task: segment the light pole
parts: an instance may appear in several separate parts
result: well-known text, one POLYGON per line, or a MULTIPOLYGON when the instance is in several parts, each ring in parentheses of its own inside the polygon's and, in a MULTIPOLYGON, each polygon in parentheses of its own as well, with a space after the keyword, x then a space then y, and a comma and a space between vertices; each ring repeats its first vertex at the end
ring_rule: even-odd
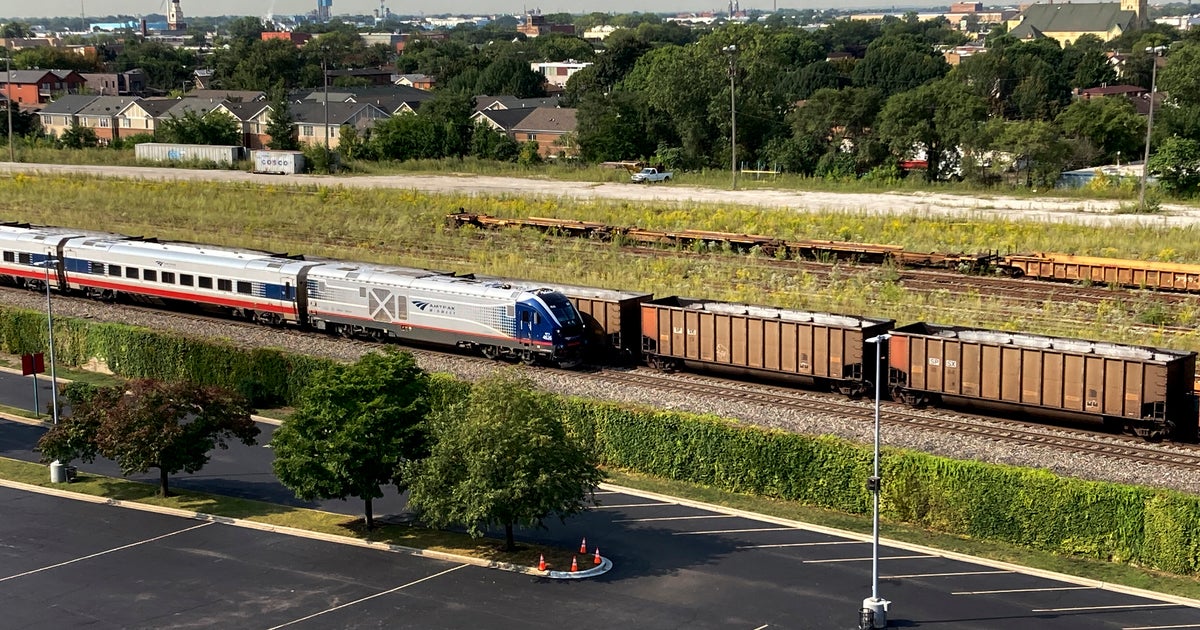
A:
POLYGON ((324 135, 324 152, 326 161, 325 166, 327 172, 332 172, 330 166, 330 140, 328 110, 329 100, 328 87, 327 51, 323 46, 322 52, 323 91, 324 135))
POLYGON ((15 157, 13 139, 12 103, 11 98, 12 93, 11 84, 12 78, 10 65, 11 63, 11 57, 5 56, 5 63, 6 72, 5 79, 5 89, 7 117, 7 137, 9 148, 9 162, 15 162, 15 157))
POLYGON ((737 46, 733 44, 721 48, 723 52, 729 55, 730 63, 731 117, 731 157, 732 189, 736 190, 737 186, 737 168, 736 145, 736 99, 735 94, 736 60, 737 46))
POLYGON ((57 398, 56 364, 55 357, 51 292, 51 268, 54 264, 54 259, 48 253, 46 260, 38 265, 43 267, 45 271, 46 299, 47 303, 49 356, 52 387, 52 424, 57 425, 59 420, 57 398))
POLYGON ((1152 59, 1152 81, 1148 114, 1148 119, 1145 143, 1143 167, 1141 177, 1139 195, 1139 211, 1145 212, 1145 194, 1147 182, 1148 166, 1154 111, 1154 106, 1156 87, 1156 78, 1159 52, 1155 49, 1155 53, 1152 59))
POLYGON ((881 598, 878 591, 879 573, 878 567, 879 555, 879 510, 881 485, 880 466, 880 412, 882 381, 882 367, 886 357, 885 345, 891 334, 882 334, 865 340, 876 345, 875 361, 876 365, 874 423, 874 442, 873 475, 868 480, 867 486, 873 496, 873 539, 872 562, 872 586, 871 597, 863 601, 860 611, 859 630, 884 628, 887 626, 887 609, 890 602, 881 598))

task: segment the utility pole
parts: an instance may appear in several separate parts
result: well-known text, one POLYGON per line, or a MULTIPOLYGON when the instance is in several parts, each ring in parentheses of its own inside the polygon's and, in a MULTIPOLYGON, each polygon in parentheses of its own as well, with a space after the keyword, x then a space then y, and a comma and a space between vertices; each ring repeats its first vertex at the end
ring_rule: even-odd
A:
POLYGON ((1145 212, 1145 194, 1147 182, 1148 164, 1153 123, 1156 88, 1156 79, 1158 60, 1158 51, 1156 49, 1152 60, 1152 81, 1148 114, 1148 119, 1144 153, 1143 167, 1141 176, 1138 207, 1140 212, 1145 212))
POLYGON ((9 162, 15 162, 15 157, 13 139, 12 102, 11 103, 12 87, 12 77, 10 65, 11 61, 11 57, 6 55, 5 60, 6 73, 5 78, 5 83, 7 119, 7 138, 9 147, 9 162))
POLYGON ((732 44, 722 48, 722 51, 729 55, 730 61, 731 116, 731 157, 732 189, 737 190, 737 161, 736 138, 736 95, 735 90, 736 68, 736 60, 737 46, 732 44))
POLYGON ((324 132, 324 148, 326 164, 326 171, 331 173, 330 156, 330 139, 328 109, 329 102, 328 87, 327 49, 322 47, 323 94, 324 132))

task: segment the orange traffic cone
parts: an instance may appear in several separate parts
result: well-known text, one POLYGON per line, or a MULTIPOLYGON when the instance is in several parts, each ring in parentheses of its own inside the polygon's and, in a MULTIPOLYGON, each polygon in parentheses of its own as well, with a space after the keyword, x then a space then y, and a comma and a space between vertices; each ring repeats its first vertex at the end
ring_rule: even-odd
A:
POLYGON ((594 553, 594 557, 593 560, 594 564, 599 565, 602 561, 598 548, 596 548, 594 553))
POLYGON ((578 566, 577 562, 576 557, 573 556, 571 567, 571 572, 577 572, 578 570, 578 566))
POLYGON ((587 554, 586 545, 586 537, 581 540, 580 551, 579 553, 583 554, 587 554))
POLYGON ((547 567, 546 563, 544 559, 544 555, 540 555, 539 559, 538 568, 539 571, 546 571, 546 567, 547 567))

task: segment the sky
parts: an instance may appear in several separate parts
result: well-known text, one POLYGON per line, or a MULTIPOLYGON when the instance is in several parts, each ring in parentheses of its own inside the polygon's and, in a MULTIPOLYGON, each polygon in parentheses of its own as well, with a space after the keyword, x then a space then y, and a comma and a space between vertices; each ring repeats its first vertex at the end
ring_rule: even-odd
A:
MULTIPOLYGON (((648 5, 642 0, 606 0, 602 3, 591 0, 444 0, 434 3, 385 0, 385 6, 400 15, 412 15, 423 11, 428 14, 470 14, 521 13, 524 8, 532 9, 539 8, 545 13, 563 12, 580 13, 599 11, 610 13, 623 13, 648 10, 648 5)), ((80 16, 81 8, 86 16, 97 16, 121 14, 134 15, 153 13, 165 14, 168 0, 42 0, 34 2, 26 0, 0 0, 0 20, 61 16, 80 16)), ((181 0, 183 15, 266 15, 269 11, 279 15, 307 13, 315 8, 317 0, 181 0)), ((779 2, 779 8, 802 9, 832 7, 886 7, 892 5, 884 0, 787 0, 779 2)), ((650 9, 656 12, 721 10, 728 6, 728 0, 657 0, 650 9)), ((379 7, 379 0, 333 0, 333 14, 367 15, 379 7)), ((741 9, 773 9, 772 0, 742 0, 741 9)), ((952 0, 906 0, 901 6, 948 6, 952 0)))

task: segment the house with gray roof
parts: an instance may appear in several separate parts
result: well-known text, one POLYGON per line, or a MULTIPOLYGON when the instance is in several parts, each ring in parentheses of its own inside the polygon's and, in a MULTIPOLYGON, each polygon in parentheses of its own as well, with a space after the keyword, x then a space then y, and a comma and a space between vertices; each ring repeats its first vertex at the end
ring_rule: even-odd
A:
POLYGON ((339 143, 341 126, 348 125, 360 131, 370 128, 377 120, 389 117, 388 113, 376 106, 369 103, 335 102, 331 99, 330 103, 307 101, 291 105, 291 110, 299 142, 303 144, 316 145, 324 145, 328 133, 329 148, 336 148, 339 143))
POLYGON ((6 73, 0 73, 0 88, 6 96, 18 103, 28 105, 47 103, 54 97, 66 94, 78 94, 86 83, 85 79, 75 70, 12 70, 6 73))
POLYGON ((495 96, 483 95, 474 96, 476 111, 488 109, 511 109, 541 107, 559 107, 559 96, 535 97, 523 99, 510 95, 499 95, 495 96))
POLYGON ((131 103, 138 101, 141 98, 126 96, 100 96, 95 98, 75 114, 80 126, 93 129, 101 145, 106 145, 120 136, 117 115, 131 103))
POLYGON ((479 110, 471 115, 470 120, 476 124, 485 124, 500 132, 507 134, 537 108, 529 107, 527 108, 499 109, 479 110))
POLYGON ((271 137, 265 132, 273 110, 270 104, 265 101, 235 102, 226 101, 219 104, 214 111, 222 111, 238 121, 242 134, 242 145, 250 149, 265 149, 271 137))
POLYGON ((537 107, 510 130, 510 134, 518 143, 537 142, 539 154, 544 157, 573 157, 578 155, 578 144, 573 140, 577 127, 577 110, 573 108, 537 107))
POLYGON ((78 123, 77 113, 98 97, 92 95, 64 95, 42 108, 38 113, 43 130, 51 136, 58 137, 65 131, 78 123))
POLYGON ((1147 24, 1149 15, 1147 0, 1121 0, 1117 2, 1077 3, 1054 3, 1030 5, 1015 18, 1008 21, 1008 35, 1021 40, 1051 38, 1066 46, 1074 42, 1084 35, 1093 35, 1107 42, 1126 32, 1140 28, 1147 24))
POLYGON ((165 115, 167 111, 178 103, 180 99, 168 98, 151 98, 137 100, 130 103, 116 116, 122 137, 140 134, 153 134, 157 127, 158 120, 165 115))

